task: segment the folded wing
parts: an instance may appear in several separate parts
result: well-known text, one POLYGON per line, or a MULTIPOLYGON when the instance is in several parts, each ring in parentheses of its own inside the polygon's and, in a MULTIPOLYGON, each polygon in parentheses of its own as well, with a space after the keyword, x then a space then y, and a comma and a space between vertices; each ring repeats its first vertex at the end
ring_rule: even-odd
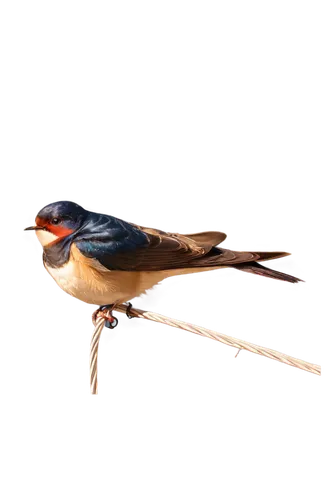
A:
POLYGON ((261 254, 249 252, 235 252, 215 247, 227 237, 224 233, 216 232, 208 232, 185 235, 164 232, 156 229, 146 228, 125 222, 113 217, 103 215, 96 225, 93 221, 78 234, 74 241, 77 248, 84 256, 92 259, 92 264, 97 261, 101 265, 108 270, 139 271, 151 271, 188 268, 226 266, 247 262, 259 260, 261 254))

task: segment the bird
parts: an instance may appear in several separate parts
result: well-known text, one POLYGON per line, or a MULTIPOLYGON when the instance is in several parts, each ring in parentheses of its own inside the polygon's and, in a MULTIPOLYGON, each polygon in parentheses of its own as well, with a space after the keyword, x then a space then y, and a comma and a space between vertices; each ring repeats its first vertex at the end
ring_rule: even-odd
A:
POLYGON ((233 251, 217 246, 227 238, 225 232, 209 231, 192 234, 183 234, 166 232, 133 224, 112 216, 88 211, 71 201, 57 201, 46 206, 37 213, 35 221, 36 225, 28 227, 24 230, 34 230, 43 248, 43 262, 46 269, 62 290, 82 301, 102 307, 114 307, 141 295, 168 277, 225 268, 231 268, 258 275, 292 283, 303 281, 295 277, 263 266, 259 262, 291 255, 287 252, 233 251))

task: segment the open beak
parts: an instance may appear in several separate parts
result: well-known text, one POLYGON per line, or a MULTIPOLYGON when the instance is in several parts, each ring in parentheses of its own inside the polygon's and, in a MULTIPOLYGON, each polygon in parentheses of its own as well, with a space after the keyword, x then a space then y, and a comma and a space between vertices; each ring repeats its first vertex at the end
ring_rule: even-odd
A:
POLYGON ((39 230, 43 230, 45 228, 41 226, 31 226, 29 227, 28 227, 24 229, 25 231, 28 230, 35 230, 35 231, 39 230))

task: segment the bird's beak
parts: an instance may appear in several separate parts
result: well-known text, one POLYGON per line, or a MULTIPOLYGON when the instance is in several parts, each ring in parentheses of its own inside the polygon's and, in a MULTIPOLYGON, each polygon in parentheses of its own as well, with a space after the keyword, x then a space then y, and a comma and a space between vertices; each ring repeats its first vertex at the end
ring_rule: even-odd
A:
POLYGON ((43 230, 45 228, 41 226, 31 226, 29 227, 28 227, 24 229, 25 231, 28 230, 35 230, 35 231, 39 230, 43 230))

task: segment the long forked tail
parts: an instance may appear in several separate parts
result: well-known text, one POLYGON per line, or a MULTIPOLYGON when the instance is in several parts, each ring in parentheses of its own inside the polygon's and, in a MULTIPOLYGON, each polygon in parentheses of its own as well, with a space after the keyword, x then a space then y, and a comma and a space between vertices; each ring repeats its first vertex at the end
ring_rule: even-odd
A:
MULTIPOLYGON (((242 271, 243 271, 275 279, 292 283, 296 283, 304 280, 302 280, 290 275, 271 269, 265 267, 257 262, 247 262, 249 263, 244 263, 232 266, 234 267, 242 271)), ((270 257, 273 258, 275 257, 270 257)), ((269 259, 264 259, 267 260, 269 259)))
POLYGON ((243 262, 234 265, 230 265, 230 268, 241 273, 248 274, 252 276, 294 285, 308 284, 304 279, 293 274, 284 272, 274 268, 272 262, 277 260, 281 262, 282 261, 293 256, 293 252, 288 251, 284 248, 279 248, 263 250, 258 248, 246 248, 238 250, 240 254, 248 252, 252 252, 256 256, 254 261, 243 262), (262 262, 268 262, 264 266, 262 262))
POLYGON ((278 251, 269 251, 265 252, 261 251, 234 251, 214 246, 207 254, 191 261, 191 266, 185 268, 185 273, 194 272, 192 268, 204 268, 205 271, 211 268, 228 267, 235 268, 242 271, 258 275, 292 283, 304 281, 296 277, 262 266, 259 262, 285 257, 290 255, 290 253, 278 251))

